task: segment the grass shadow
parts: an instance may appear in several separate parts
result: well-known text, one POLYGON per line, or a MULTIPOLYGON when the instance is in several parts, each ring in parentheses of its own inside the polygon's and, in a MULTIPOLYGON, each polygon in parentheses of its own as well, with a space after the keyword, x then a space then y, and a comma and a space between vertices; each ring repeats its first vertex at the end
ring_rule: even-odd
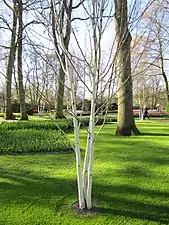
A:
POLYGON ((153 133, 143 132, 138 136, 169 136, 169 133, 153 133))
MULTIPOLYGON (((9 182, 1 182, 0 188, 3 194, 0 201, 10 205, 15 201, 15 204, 32 205, 45 208, 52 207, 56 211, 61 211, 65 210, 65 205, 69 208, 67 212, 71 210, 71 202, 73 205, 73 200, 75 200, 77 195, 76 180, 71 179, 49 178, 41 175, 35 174, 29 171, 24 170, 10 171, 5 168, 1 168, 1 177, 6 178, 9 182), (50 199, 54 199, 51 204, 50 199)), ((120 216, 132 218, 159 222, 165 224, 169 224, 169 208, 164 205, 159 205, 158 203, 152 204, 150 200, 158 197, 163 198, 169 197, 169 193, 143 189, 126 185, 105 185, 94 183, 94 199, 97 199, 99 201, 100 207, 93 208, 93 213, 98 213, 104 216, 114 216, 118 215, 120 216), (132 195, 138 195, 142 196, 142 200, 132 199, 132 195), (106 203, 106 207, 102 207, 103 204, 106 203), (146 199, 145 203, 143 199, 146 199)), ((23 206, 23 212, 25 209, 23 206)))
POLYGON ((162 204, 155 204, 150 201, 151 198, 155 198, 159 197, 162 198, 166 198, 169 194, 169 193, 150 190, 138 188, 136 187, 131 187, 128 185, 120 185, 114 186, 106 185, 101 187, 103 189, 101 193, 96 193, 96 197, 100 200, 104 202, 109 204, 109 207, 104 209, 98 209, 104 214, 111 214, 131 218, 146 220, 158 222, 158 223, 169 224, 169 207, 166 206, 162 204), (134 194, 135 195, 140 195, 140 200, 136 199, 132 199, 134 194), (112 193, 112 196, 109 194, 112 193))

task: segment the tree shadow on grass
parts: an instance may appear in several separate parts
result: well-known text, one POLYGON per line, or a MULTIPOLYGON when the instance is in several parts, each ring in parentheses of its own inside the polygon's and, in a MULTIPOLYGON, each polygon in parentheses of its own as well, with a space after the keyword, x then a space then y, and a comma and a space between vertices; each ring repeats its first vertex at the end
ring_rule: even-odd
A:
MULTIPOLYGON (((5 168, 1 168, 1 177, 7 179, 0 183, 0 189, 3 194, 1 197, 0 202, 10 205, 15 203, 16 205, 23 204, 38 206, 47 207, 52 207, 55 212, 59 210, 63 210, 63 206, 71 208, 70 201, 75 201, 71 199, 76 199, 77 192, 76 191, 76 180, 72 179, 51 178, 36 174, 29 171, 23 170, 17 170, 13 171, 5 168), (49 201, 52 199, 52 202, 49 201)), ((164 198, 169 197, 169 193, 145 189, 134 187, 127 185, 111 185, 95 184, 94 182, 94 199, 97 199, 100 203, 100 207, 93 208, 93 212, 98 213, 107 216, 107 215, 112 216, 116 215, 130 218, 141 219, 146 219, 146 220, 159 222, 165 224, 169 224, 169 207, 164 206, 157 203, 153 198, 164 198), (138 195, 141 196, 141 200, 137 198, 138 195), (107 207, 102 207, 102 205, 106 205, 107 207)))
MULTIPOLYGON (((131 155, 124 152, 120 153, 118 153, 118 148, 115 152, 114 148, 113 150, 115 153, 114 158, 119 161, 124 161, 130 163, 135 163, 150 164, 153 166, 169 166, 169 156, 168 158, 169 152, 169 148, 164 148, 157 146, 156 147, 152 147, 151 149, 146 150, 145 154, 143 150, 143 155, 144 153, 143 157, 140 153, 134 154, 131 155), (159 151, 156 150, 159 149, 159 151)), ((131 174, 130 174, 132 177, 132 174, 137 173, 137 177, 138 176, 146 171, 142 171, 144 170, 143 168, 140 172, 137 168, 135 171, 131 171, 131 174)), ((147 174, 148 177, 151 174, 147 174)))
POLYGON ((138 178, 154 178, 152 172, 146 168, 138 166, 134 165, 136 166, 130 166, 132 165, 128 166, 125 168, 118 170, 117 169, 115 173, 119 176, 123 176, 133 178, 137 177, 138 178))
POLYGON ((169 133, 154 133, 140 132, 142 133, 138 136, 169 136, 169 133))
MULTIPOLYGON (((158 133, 152 132, 142 132, 138 135, 136 136, 169 136, 169 133, 160 133, 156 132, 158 133)), ((114 136, 116 135, 112 132, 113 133, 104 133, 106 132, 100 134, 102 135, 98 136, 100 137, 98 138, 103 137, 101 138, 106 137, 106 138, 109 137, 114 138, 118 140, 119 139, 123 138, 127 138, 131 136, 114 136)), ((132 139, 132 136, 131 137, 132 139)))
POLYGON ((103 202, 108 203, 109 207, 109 208, 102 209, 104 208, 98 210, 102 211, 102 213, 106 214, 110 214, 122 216, 129 218, 132 218, 152 221, 161 223, 165 224, 169 224, 169 207, 165 205, 156 203, 155 199, 159 198, 164 199, 169 197, 169 193, 167 192, 163 192, 154 190, 144 189, 132 186, 126 185, 100 185, 100 190, 102 187, 102 191, 98 193, 98 192, 94 194, 96 194, 96 198, 103 202), (140 198, 137 197, 139 196, 140 198))
POLYGON ((114 205, 114 208, 97 208, 96 211, 103 213, 101 214, 109 215, 111 214, 120 216, 128 218, 146 220, 156 222, 168 225, 169 223, 169 219, 168 212, 169 214, 169 209, 168 207, 160 206, 156 206, 149 204, 145 204, 140 202, 134 201, 125 200, 121 200, 117 198, 110 198, 106 200, 108 201, 112 201, 114 205), (117 210, 116 208, 117 206, 117 210))

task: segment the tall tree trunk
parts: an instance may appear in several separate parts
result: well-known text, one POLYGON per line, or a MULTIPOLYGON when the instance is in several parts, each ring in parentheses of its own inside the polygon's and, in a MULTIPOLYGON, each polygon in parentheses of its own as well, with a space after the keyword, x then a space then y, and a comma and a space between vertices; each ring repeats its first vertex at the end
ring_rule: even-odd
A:
MULTIPOLYGON (((64 92, 65 78, 65 74, 61 65, 60 65, 58 77, 57 86, 57 93, 55 106, 56 110, 55 115, 55 119, 61 118, 65 118, 65 116, 63 114, 63 104, 64 92)), ((65 65, 64 55, 62 53, 61 59, 62 57, 62 61, 64 65, 62 66, 66 66, 65 65)))
POLYGON ((118 117, 117 122, 116 135, 125 136, 129 136, 134 134, 138 134, 140 133, 135 124, 133 113, 133 100, 132 89, 131 66, 131 54, 130 49, 131 39, 132 41, 131 35, 128 29, 127 3, 127 0, 115 0, 115 20, 116 32, 117 52, 116 69, 118 77, 118 117))
MULTIPOLYGON (((59 48, 56 32, 57 28, 58 29, 56 25, 56 21, 54 9, 54 5, 52 0, 51 1, 52 21, 52 31, 55 48, 58 54, 60 54, 60 56, 61 60, 63 64, 62 66, 60 62, 60 67, 58 76, 57 89, 57 94, 55 106, 56 110, 55 115, 54 115, 56 119, 58 118, 62 118, 66 117, 63 115, 63 102, 64 94, 65 78, 65 74, 63 70, 63 65, 65 68, 65 63, 64 54, 66 53, 60 53, 59 48)), ((70 38, 71 30, 71 22, 72 8, 73 0, 64 0, 59 3, 61 8, 60 9, 60 15, 59 20, 60 28, 60 32, 62 35, 63 40, 66 50, 68 50, 70 38), (65 28, 65 32, 64 30, 65 28)))
POLYGON ((7 120, 14 119, 14 117, 12 113, 11 94, 12 76, 13 69, 15 57, 16 49, 16 38, 17 20, 17 5, 16 0, 14 0, 13 3, 13 24, 11 38, 10 49, 8 62, 6 74, 5 87, 5 119, 7 120))
POLYGON ((166 101, 166 105, 169 106, 169 91, 168 80, 166 74, 162 68, 162 73, 165 83, 165 88, 166 86, 165 91, 166 101))
POLYGON ((23 30, 23 23, 22 19, 23 9, 23 5, 22 0, 18 0, 18 17, 19 21, 18 36, 18 76, 19 92, 20 104, 21 120, 28 120, 27 111, 25 101, 25 92, 23 82, 22 65, 22 48, 23 30))
POLYGON ((162 39, 161 35, 162 35, 161 31, 162 33, 161 28, 161 24, 160 26, 158 22, 157 24, 158 25, 157 28, 158 28, 157 32, 157 36, 159 43, 159 50, 161 63, 161 67, 162 75, 164 79, 165 85, 165 91, 166 103, 167 107, 169 104, 169 88, 167 75, 166 75, 164 67, 164 58, 163 56, 164 52, 163 47, 164 49, 162 39))

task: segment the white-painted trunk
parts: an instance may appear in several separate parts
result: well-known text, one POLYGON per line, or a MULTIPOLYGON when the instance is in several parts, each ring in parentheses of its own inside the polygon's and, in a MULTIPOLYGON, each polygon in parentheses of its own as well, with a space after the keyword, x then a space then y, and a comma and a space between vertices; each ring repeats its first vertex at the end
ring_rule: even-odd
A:
POLYGON ((75 145, 76 162, 77 177, 78 191, 79 207, 80 209, 84 209, 85 208, 85 204, 83 192, 82 178, 81 163, 80 145, 79 142, 79 135, 77 119, 75 117, 73 118, 74 128, 75 145))
POLYGON ((93 172, 94 154, 94 137, 95 119, 95 110, 96 102, 97 84, 97 75, 95 76, 93 76, 92 83, 92 92, 91 107, 90 118, 89 125, 88 142, 88 157, 89 161, 88 164, 88 168, 87 187, 87 196, 86 201, 87 209, 91 209, 92 207, 92 200, 91 196, 92 190, 92 180, 93 172))
POLYGON ((81 167, 81 159, 80 146, 79 133, 79 129, 77 117, 76 102, 75 84, 75 78, 71 70, 70 69, 69 59, 65 55, 66 68, 67 74, 69 78, 71 87, 71 94, 72 108, 72 112, 74 116, 73 118, 74 132, 74 137, 76 160, 77 179, 78 189, 79 208, 83 209, 85 208, 85 204, 83 192, 82 174, 81 167))
POLYGON ((92 198, 91 200, 92 186, 93 165, 94 161, 94 139, 95 117, 95 110, 97 93, 99 80, 99 75, 101 52, 101 48, 102 26, 102 16, 103 16, 105 0, 101 0, 100 19, 100 25, 99 36, 97 39, 97 24, 95 20, 97 13, 97 9, 98 5, 97 1, 92 1, 93 12, 92 15, 93 38, 94 44, 94 54, 92 58, 93 64, 90 70, 91 74, 90 75, 92 81, 91 100, 91 108, 89 124, 87 140, 85 156, 83 168, 83 175, 81 169, 81 158, 79 138, 79 123, 77 119, 76 102, 76 96, 75 85, 76 77, 72 71, 71 56, 66 48, 60 28, 59 14, 56 7, 56 0, 52 0, 54 7, 55 18, 57 26, 59 42, 64 53, 66 66, 63 62, 60 56, 59 52, 56 51, 58 58, 65 73, 68 76, 71 88, 72 113, 73 113, 74 134, 75 146, 76 162, 77 176, 78 190, 79 208, 82 209, 86 208, 91 210, 92 206, 92 198))
POLYGON ((87 196, 87 182, 88 168, 89 160, 89 156, 90 146, 89 148, 90 140, 89 142, 90 138, 90 134, 88 132, 87 139, 86 148, 84 161, 83 170, 83 190, 85 202, 86 202, 87 196))

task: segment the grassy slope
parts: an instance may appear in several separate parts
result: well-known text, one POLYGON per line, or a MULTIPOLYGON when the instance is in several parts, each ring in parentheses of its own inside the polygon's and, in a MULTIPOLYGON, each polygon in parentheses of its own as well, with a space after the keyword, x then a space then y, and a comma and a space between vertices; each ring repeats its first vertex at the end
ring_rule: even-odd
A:
MULTIPOLYGON (((95 225, 99 224, 126 225, 138 224, 142 225, 147 224, 151 225, 158 224, 169 224, 169 157, 169 124, 160 123, 149 121, 145 121, 137 124, 143 133, 147 133, 143 136, 121 138, 113 136, 115 126, 111 124, 107 125, 97 139, 95 151, 94 180, 94 189, 93 193, 94 197, 99 203, 100 207, 105 208, 105 212, 101 215, 87 216, 78 216, 73 214, 71 210, 71 204, 76 201, 76 183, 74 154, 54 155, 35 155, 13 156, 0 156, 0 225, 22 225, 29 224, 33 225, 54 224, 71 224, 90 224, 95 225)), ((81 134, 82 145, 84 146, 86 132, 82 129, 81 134)))

